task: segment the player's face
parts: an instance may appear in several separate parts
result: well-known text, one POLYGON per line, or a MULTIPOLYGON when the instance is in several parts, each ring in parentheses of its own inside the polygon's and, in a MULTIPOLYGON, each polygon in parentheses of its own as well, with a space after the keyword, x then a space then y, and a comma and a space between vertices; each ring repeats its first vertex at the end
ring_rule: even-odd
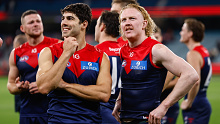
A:
POLYGON ((189 41, 189 40, 191 36, 190 30, 189 32, 187 26, 187 25, 185 22, 182 27, 182 30, 180 32, 180 37, 181 35, 180 42, 184 43, 188 41, 189 41))
POLYGON ((113 5, 112 3, 111 11, 113 11, 119 13, 120 13, 120 12, 122 8, 120 4, 118 3, 114 3, 113 5))
POLYGON ((62 17, 61 25, 62 37, 67 37, 69 36, 76 37, 80 34, 81 24, 79 24, 80 21, 76 15, 72 13, 66 12, 65 12, 62 17))
POLYGON ((95 29, 95 41, 99 42, 100 34, 100 24, 99 26, 100 22, 100 17, 99 17, 96 24, 95 29))
POLYGON ((32 37, 37 37, 41 35, 42 33, 43 35, 43 24, 41 18, 39 14, 32 14, 28 15, 23 18, 23 22, 21 26, 21 31, 32 37))
POLYGON ((139 11, 134 8, 128 8, 124 10, 123 9, 123 13, 122 11, 120 18, 121 22, 121 29, 124 35, 128 40, 130 39, 134 39, 134 38, 136 39, 142 35, 143 34, 145 34, 145 28, 143 26, 144 19, 142 15, 139 11))
POLYGON ((162 42, 163 39, 161 34, 159 32, 155 32, 157 33, 154 33, 154 37, 155 37, 157 41, 162 42))

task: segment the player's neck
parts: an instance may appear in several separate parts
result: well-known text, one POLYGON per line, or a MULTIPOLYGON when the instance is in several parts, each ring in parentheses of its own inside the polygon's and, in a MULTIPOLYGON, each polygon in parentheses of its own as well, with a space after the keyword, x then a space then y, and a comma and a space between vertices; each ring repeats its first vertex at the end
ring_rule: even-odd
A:
POLYGON ((44 35, 43 34, 38 37, 33 37, 27 36, 27 39, 30 46, 35 46, 42 42, 44 39, 44 35))
POLYGON ((114 37, 108 35, 104 35, 102 36, 101 36, 99 40, 99 44, 106 41, 113 41, 117 42, 117 37, 114 38, 114 37))
POLYGON ((79 35, 75 37, 78 44, 79 44, 77 50, 78 51, 82 49, 86 46, 85 34, 83 35, 82 36, 82 32, 81 35, 79 35))
POLYGON ((201 43, 199 42, 192 41, 194 42, 189 42, 185 45, 187 46, 189 50, 192 50, 196 47, 201 45, 201 43))
POLYGON ((136 37, 128 39, 129 43, 129 45, 131 48, 135 47, 139 45, 146 39, 147 39, 147 36, 146 35, 142 37, 136 37))

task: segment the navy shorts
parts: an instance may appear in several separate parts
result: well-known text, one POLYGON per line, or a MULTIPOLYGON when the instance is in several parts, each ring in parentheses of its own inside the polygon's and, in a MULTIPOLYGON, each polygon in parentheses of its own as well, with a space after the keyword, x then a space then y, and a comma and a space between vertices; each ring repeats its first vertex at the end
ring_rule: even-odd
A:
POLYGON ((209 102, 206 97, 202 97, 204 98, 198 98, 193 102, 192 106, 193 107, 188 110, 184 110, 182 111, 184 122, 186 124, 209 124, 210 117, 211 113, 211 106, 209 102))
POLYGON ((162 124, 176 124, 176 122, 179 112, 179 106, 178 101, 177 103, 170 107, 167 112, 166 114, 162 119, 162 124))
POLYGON ((105 106, 101 105, 100 108, 100 112, 102 119, 102 123, 105 124, 119 124, 119 123, 112 114, 112 112, 113 110, 105 106))

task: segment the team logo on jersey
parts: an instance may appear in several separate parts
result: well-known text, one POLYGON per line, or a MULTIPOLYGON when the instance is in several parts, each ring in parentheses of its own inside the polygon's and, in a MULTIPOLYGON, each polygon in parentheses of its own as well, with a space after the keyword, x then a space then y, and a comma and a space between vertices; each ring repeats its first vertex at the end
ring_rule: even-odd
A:
POLYGON ((126 60, 123 60, 122 65, 122 67, 125 67, 127 63, 126 60))
POLYGON ((20 57, 19 61, 22 62, 24 62, 28 60, 29 58, 30 57, 25 55, 21 57, 20 57))
POLYGON ((37 53, 37 48, 33 48, 35 49, 32 49, 31 53, 37 53))
POLYGON ((73 58, 75 59, 79 59, 80 58, 79 54, 73 54, 73 58))
POLYGON ((81 61, 81 69, 84 70, 90 70, 99 71, 98 63, 85 61, 81 61))
POLYGON ((112 51, 116 53, 119 53, 120 49, 121 48, 113 48, 109 47, 109 51, 112 51))
POLYGON ((147 70, 147 61, 136 61, 132 60, 131 63, 130 69, 143 70, 147 70))
POLYGON ((69 61, 67 64, 67 67, 70 67, 71 65, 71 63, 69 61))
POLYGON ((130 52, 129 57, 133 57, 134 53, 135 52, 130 52))

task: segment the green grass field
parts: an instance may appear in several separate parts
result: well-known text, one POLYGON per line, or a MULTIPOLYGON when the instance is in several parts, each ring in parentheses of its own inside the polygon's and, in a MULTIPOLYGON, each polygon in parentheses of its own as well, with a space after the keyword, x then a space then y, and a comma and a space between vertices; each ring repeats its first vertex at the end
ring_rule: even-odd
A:
MULTIPOLYGON (((7 89, 7 77, 0 77, 0 124, 18 124, 19 122, 19 114, 14 111, 14 96, 9 93, 7 89)), ((212 113, 211 117, 210 124, 220 124, 220 118, 219 120, 220 112, 220 89, 219 91, 220 85, 220 76, 213 76, 208 90, 208 99, 210 100, 212 107, 212 113)), ((177 121, 177 124, 183 124, 181 111, 177 121)))

